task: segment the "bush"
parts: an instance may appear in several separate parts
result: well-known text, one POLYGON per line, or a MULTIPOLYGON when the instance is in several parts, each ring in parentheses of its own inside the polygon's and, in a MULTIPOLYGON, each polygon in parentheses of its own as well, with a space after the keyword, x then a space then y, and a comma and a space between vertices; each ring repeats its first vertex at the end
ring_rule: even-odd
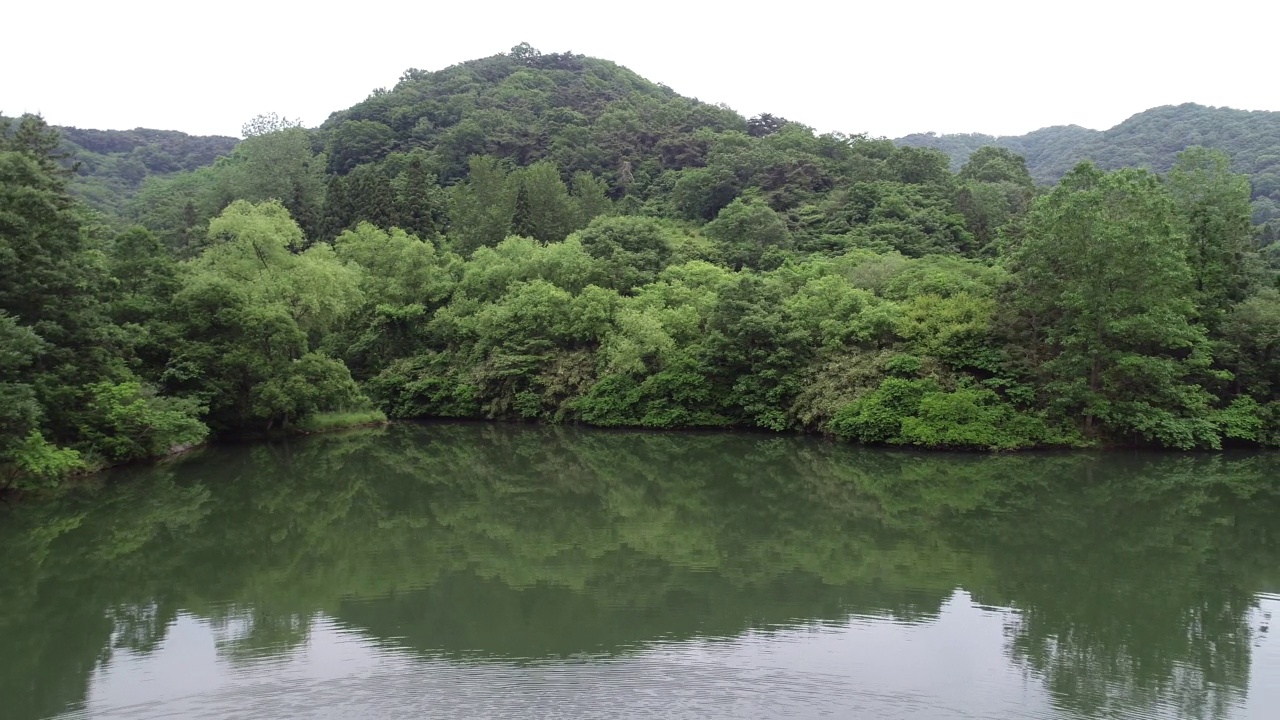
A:
POLYGON ((80 430, 92 449, 112 461, 120 462, 163 456, 178 448, 199 444, 207 437, 209 430, 198 418, 206 409, 195 400, 160 396, 138 382, 111 383, 103 382, 90 386, 89 413, 80 430))
POLYGON ((870 443, 907 444, 933 448, 954 448, 1004 450, 1049 445, 1072 444, 1070 439, 1056 435, 1041 418, 1019 411, 991 390, 967 387, 945 392, 933 379, 913 380, 892 377, 884 380, 876 390, 839 410, 827 428, 839 437, 870 443))

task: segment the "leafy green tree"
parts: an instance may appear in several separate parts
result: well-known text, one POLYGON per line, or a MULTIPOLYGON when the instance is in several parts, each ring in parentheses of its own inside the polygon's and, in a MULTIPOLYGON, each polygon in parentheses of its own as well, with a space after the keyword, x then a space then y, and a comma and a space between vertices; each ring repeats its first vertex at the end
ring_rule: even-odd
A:
POLYGON ((548 162, 539 162, 517 171, 510 179, 516 186, 517 198, 512 220, 512 233, 533 238, 545 243, 562 240, 577 227, 579 215, 556 167, 548 162))
POLYGON ((392 183, 395 194, 395 215, 393 224, 424 239, 431 239, 441 236, 447 223, 447 197, 438 184, 436 176, 429 168, 429 158, 423 153, 416 151, 410 155, 405 168, 392 183))
POLYGON ((573 175, 571 192, 577 211, 577 223, 579 227, 584 227, 596 217, 612 214, 614 205, 608 196, 608 187, 601 179, 589 173, 579 172, 573 175))
POLYGON ((141 227, 133 227, 116 236, 108 251, 108 272, 114 281, 110 315, 117 324, 133 323, 141 326, 163 314, 167 303, 180 284, 178 265, 156 235, 141 227))
MULTIPOLYGON (((46 344, 28 328, 18 324, 17 319, 0 311, 0 398, 0 465, 20 465, 18 456, 28 444, 33 433, 43 443, 40 428, 44 413, 31 383, 20 381, 20 372, 32 364, 37 356, 44 351, 46 344)), ((0 474, 6 486, 12 482, 11 472, 0 466, 0 474)))
POLYGON ((736 268, 758 268, 778 264, 781 259, 780 253, 790 246, 790 234, 783 219, 773 210, 763 203, 738 199, 731 203, 717 214, 716 219, 706 225, 705 231, 708 236, 720 243, 724 256, 730 265, 736 268))
POLYGON ((115 462, 156 457, 203 442, 209 432, 207 426, 197 418, 207 410, 195 400, 157 396, 153 389, 136 382, 113 383, 103 382, 89 387, 89 410, 82 433, 96 450, 115 462))
POLYGON ((340 123, 333 131, 329 139, 328 154, 328 165, 331 172, 345 175, 358 165, 379 160, 391 150, 396 140, 395 134, 390 127, 380 122, 372 120, 352 120, 340 123))
POLYGON ((1261 401, 1280 399, 1280 290, 1273 288, 1260 288, 1258 292, 1234 307, 1223 323, 1222 333, 1226 341, 1223 351, 1225 362, 1232 372, 1236 391, 1246 393, 1261 401))
POLYGON ((306 414, 357 405, 363 400, 352 393, 350 376, 343 364, 314 354, 315 347, 361 304, 358 269, 343 264, 329 245, 320 244, 298 253, 304 242, 303 234, 280 203, 252 204, 238 200, 210 223, 210 248, 189 264, 182 289, 174 296, 172 317, 181 339, 162 377, 169 390, 208 405, 211 426, 220 431, 269 430, 294 423, 306 414))
POLYGON ((775 116, 769 113, 763 113, 747 120, 747 133, 753 137, 764 137, 776 133, 789 123, 787 119, 775 116))
POLYGON ((461 271, 459 258, 451 254, 438 252, 433 244, 419 239, 397 228, 385 232, 367 223, 362 223, 355 228, 340 235, 333 241, 336 258, 357 268, 363 304, 340 329, 329 343, 343 348, 340 353, 359 377, 366 377, 381 370, 396 358, 406 357, 421 349, 430 312, 445 302, 453 291, 461 271))
POLYGON ((226 198, 258 202, 273 200, 280 201, 309 235, 318 232, 324 201, 326 156, 313 152, 311 131, 286 122, 275 124, 276 130, 265 131, 269 125, 261 127, 237 146, 223 167, 226 198))
POLYGON ((627 216, 598 217, 576 235, 586 252, 605 263, 605 273, 609 287, 625 292, 653 281, 671 258, 672 248, 668 233, 661 223, 653 219, 627 216))
POLYGON ((939 151, 925 148, 898 147, 886 162, 886 170, 898 181, 906 184, 932 186, 940 188, 949 188, 955 180, 949 169, 949 158, 939 151))
POLYGON ((1204 322, 1212 333, 1220 326, 1228 310, 1247 295, 1250 279, 1246 264, 1253 247, 1253 231, 1250 221, 1250 186, 1246 176, 1231 172, 1228 155, 1220 151, 1194 147, 1180 153, 1167 179, 1167 187, 1185 224, 1183 230, 1189 242, 1188 262, 1192 272, 1194 297, 1204 322))
POLYGON ((508 181, 507 174, 496 159, 473 155, 467 181, 453 187, 450 205, 450 234, 455 251, 467 256, 480 247, 495 246, 510 234, 516 207, 517 194, 508 181))
POLYGON ((299 129, 303 127, 300 120, 281 116, 273 112, 258 115, 242 125, 242 134, 243 138, 249 138, 287 131, 293 129, 299 129))
POLYGON ((984 183, 1009 183, 1030 190, 1035 185, 1027 169, 1025 158, 1007 149, 995 146, 984 146, 972 153, 956 175, 960 181, 974 181, 984 183))
POLYGON ((1080 420, 1085 436, 1138 437, 1173 447, 1217 446, 1219 439, 1206 414, 1212 399, 1194 379, 1210 363, 1204 329, 1193 323, 1192 276, 1175 206, 1154 175, 1130 169, 1106 173, 1084 163, 1071 172, 1053 192, 1038 202, 1029 219, 1028 234, 1015 256, 1020 308, 1034 336, 1029 339, 1039 360, 1049 405, 1080 420))

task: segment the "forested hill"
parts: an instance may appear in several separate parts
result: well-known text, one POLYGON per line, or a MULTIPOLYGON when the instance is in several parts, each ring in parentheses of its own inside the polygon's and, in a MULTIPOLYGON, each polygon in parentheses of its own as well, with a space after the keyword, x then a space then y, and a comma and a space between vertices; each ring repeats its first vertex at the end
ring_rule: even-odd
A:
POLYGON ((1023 158, 1002 147, 979 147, 955 172, 943 151, 825 132, 767 114, 752 118, 674 92, 608 61, 521 47, 435 72, 408 70, 397 83, 311 129, 273 115, 252 119, 228 154, 194 169, 148 175, 119 215, 87 212, 64 158, 67 141, 123 167, 173 140, 166 168, 197 165, 218 152, 217 140, 136 134, 133 140, 49 128, 38 116, 0 122, 0 486, 34 487, 76 468, 151 456, 203 439, 375 417, 445 417, 663 428, 732 427, 823 433, 864 443, 984 449, 1125 444, 1187 449, 1280 444, 1280 242, 1250 222, 1250 185, 1221 151, 1198 147, 1179 152, 1165 173, 1079 165, 1052 188, 1036 186, 1023 158))
POLYGON ((230 154, 239 140, 235 138, 216 136, 193 136, 179 131, 138 128, 131 130, 101 130, 58 127, 63 142, 62 151, 77 168, 72 190, 92 207, 110 217, 117 217, 123 213, 128 202, 148 177, 163 177, 177 172, 190 171, 213 164, 218 158, 230 154))
POLYGON ((1163 173, 1172 168, 1179 152, 1196 145, 1222 150, 1230 156, 1232 169, 1250 177, 1254 202, 1254 223, 1280 218, 1280 112, 1240 110, 1189 104, 1153 108, 1137 114, 1105 132, 1072 125, 1043 128, 1021 136, 993 136, 981 134, 912 134, 895 141, 901 145, 940 149, 951 157, 953 169, 959 169, 974 150, 986 145, 1004 147, 1026 157, 1028 170, 1038 183, 1055 183, 1081 161, 1088 160, 1105 169, 1140 167, 1163 173))

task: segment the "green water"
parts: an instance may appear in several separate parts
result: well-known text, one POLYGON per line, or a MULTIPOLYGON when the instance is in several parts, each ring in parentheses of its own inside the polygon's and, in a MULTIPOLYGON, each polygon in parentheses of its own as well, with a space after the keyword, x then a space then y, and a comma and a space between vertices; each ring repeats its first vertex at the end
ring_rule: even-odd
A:
POLYGON ((59 500, 0 509, 0 717, 16 720, 51 717, 164 718, 510 717, 515 718, 1273 718, 1280 717, 1280 630, 1269 627, 1280 598, 1280 455, 1200 456, 1081 454, 996 456, 925 454, 863 449, 810 439, 724 434, 655 434, 487 425, 403 425, 275 444, 214 448, 173 463, 104 474, 95 486, 59 500))

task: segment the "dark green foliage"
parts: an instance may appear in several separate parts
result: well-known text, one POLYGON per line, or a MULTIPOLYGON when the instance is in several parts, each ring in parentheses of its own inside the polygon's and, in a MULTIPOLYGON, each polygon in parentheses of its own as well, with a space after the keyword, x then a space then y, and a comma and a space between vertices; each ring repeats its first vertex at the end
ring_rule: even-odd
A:
POLYGON ((994 146, 984 146, 972 153, 958 173, 958 179, 962 181, 974 181, 984 183, 1010 183, 1029 188, 1033 185, 1032 178, 1027 169, 1025 158, 1006 149, 994 146))
POLYGON ((387 126, 379 122, 368 120, 355 120, 341 124, 330 136, 328 150, 330 171, 339 174, 345 174, 360 164, 382 159, 392 148, 396 140, 394 132, 387 126))
POLYGON ((737 199, 720 211, 705 229, 706 234, 720 244, 722 255, 731 267, 761 269, 779 264, 785 250, 789 248, 791 237, 786 225, 776 212, 762 203, 737 199))
POLYGON ((1174 204, 1152 174, 1127 169, 1106 174, 1084 163, 1036 206, 1029 223, 1028 236, 1015 257, 1023 313, 1038 330, 1028 339, 1035 354, 1043 353, 1040 373, 1050 406, 1081 419, 1085 435, 1099 433, 1094 421, 1101 420, 1112 432, 1127 433, 1169 446, 1186 448, 1219 443, 1205 411, 1213 400, 1194 377, 1208 369, 1210 354, 1204 329, 1192 323, 1197 312, 1186 238, 1179 234, 1174 204))
POLYGON ((129 432, 138 431, 141 445, 111 448, 94 424, 114 422, 111 408, 95 403, 101 388, 128 387, 135 396, 148 393, 130 365, 142 370, 134 351, 146 344, 144 324, 152 318, 169 284, 155 275, 168 271, 162 251, 145 231, 125 235, 108 245, 70 195, 68 174, 61 165, 58 135, 38 118, 26 115, 15 125, 0 122, 0 373, 0 489, 34 487, 86 466, 86 460, 123 460, 152 456, 173 445, 187 443, 204 432, 195 404, 159 399, 136 406, 152 416, 127 420, 129 432))
POLYGON ((99 130, 58 127, 62 142, 62 147, 74 164, 76 173, 71 186, 72 193, 108 218, 119 217, 147 178, 161 178, 211 165, 219 158, 231 154, 239 141, 235 138, 214 136, 204 137, 188 135, 182 132, 139 128, 132 130, 99 130))

